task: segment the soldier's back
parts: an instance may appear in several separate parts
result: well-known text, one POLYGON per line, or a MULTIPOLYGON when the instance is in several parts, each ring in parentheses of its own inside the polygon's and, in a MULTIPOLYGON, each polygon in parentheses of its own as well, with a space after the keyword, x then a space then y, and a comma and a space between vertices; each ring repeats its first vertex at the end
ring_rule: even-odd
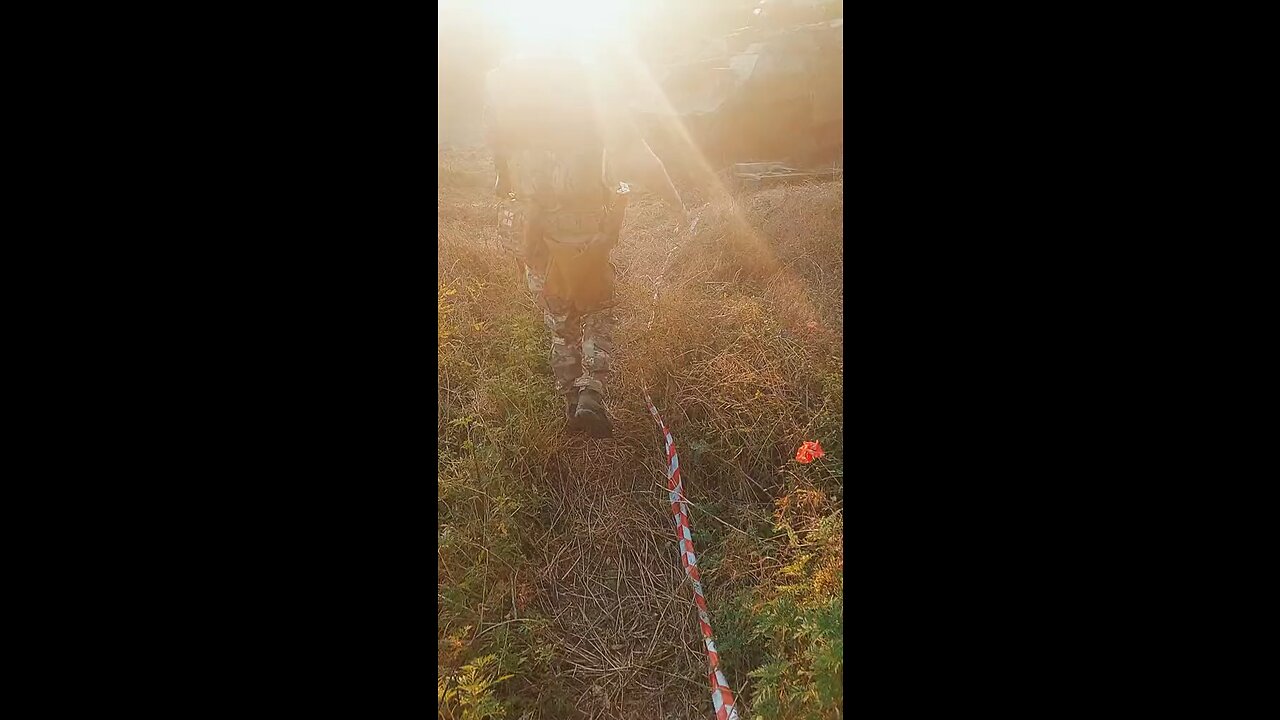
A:
POLYGON ((511 174, 512 186, 518 197, 548 210, 587 212, 599 210, 604 200, 602 118, 590 72, 583 64, 570 58, 542 57, 510 59, 491 72, 487 79, 487 120, 491 137, 503 149, 511 174))

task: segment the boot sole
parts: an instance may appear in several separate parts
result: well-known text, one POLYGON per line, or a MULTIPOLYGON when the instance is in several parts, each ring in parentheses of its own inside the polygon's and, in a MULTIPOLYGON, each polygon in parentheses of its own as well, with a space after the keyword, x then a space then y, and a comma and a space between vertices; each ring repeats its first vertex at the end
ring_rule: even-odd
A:
POLYGON ((587 409, 579 409, 576 413, 573 420, 570 424, 570 430, 585 432, 594 439, 612 438, 612 427, 608 419, 603 415, 587 409))

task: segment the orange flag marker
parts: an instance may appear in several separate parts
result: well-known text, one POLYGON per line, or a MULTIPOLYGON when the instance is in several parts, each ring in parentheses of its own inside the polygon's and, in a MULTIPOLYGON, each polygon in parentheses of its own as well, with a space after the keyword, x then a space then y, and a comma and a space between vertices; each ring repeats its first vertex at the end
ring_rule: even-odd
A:
POLYGON ((803 464, 807 464, 818 458, 824 457, 824 453, 820 445, 817 441, 805 441, 796 453, 796 460, 803 464))

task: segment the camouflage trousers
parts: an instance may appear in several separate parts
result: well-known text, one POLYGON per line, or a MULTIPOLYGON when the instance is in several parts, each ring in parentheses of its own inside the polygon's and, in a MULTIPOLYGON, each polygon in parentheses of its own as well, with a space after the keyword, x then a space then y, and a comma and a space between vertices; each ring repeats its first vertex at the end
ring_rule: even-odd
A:
POLYGON ((578 389, 591 389, 603 395, 604 385, 610 374, 610 353, 613 348, 612 333, 615 320, 612 306, 583 314, 571 303, 559 298, 548 296, 545 291, 545 277, 522 262, 526 283, 543 313, 546 325, 552 334, 551 349, 551 364, 557 391, 567 396, 573 395, 578 389))

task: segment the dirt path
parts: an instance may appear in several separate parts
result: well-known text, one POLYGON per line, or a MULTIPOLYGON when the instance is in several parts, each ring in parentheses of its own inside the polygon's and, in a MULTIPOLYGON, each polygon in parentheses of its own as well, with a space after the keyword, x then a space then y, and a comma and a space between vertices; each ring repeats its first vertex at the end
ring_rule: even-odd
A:
POLYGON ((690 587, 678 562, 658 433, 636 389, 641 379, 630 352, 650 314, 649 299, 673 238, 652 234, 654 224, 666 218, 652 201, 642 201, 631 214, 614 258, 619 274, 615 361, 616 371, 607 396, 615 427, 615 439, 596 442, 569 436, 559 462, 561 483, 550 488, 556 517, 544 543, 546 569, 539 578, 539 597, 559 639, 554 651, 563 664, 565 689, 572 689, 576 707, 588 717, 655 718, 703 718, 710 712, 706 668, 690 587))
MULTIPOLYGON (((561 666, 559 679, 585 717, 684 718, 702 717, 703 709, 694 709, 698 692, 705 696, 704 663, 694 630, 695 609, 676 559, 668 510, 659 502, 663 477, 657 467, 655 446, 624 440, 603 441, 569 440, 560 458, 559 483, 550 488, 552 520, 545 537, 538 540, 544 554, 533 564, 545 568, 535 580, 540 612, 550 619, 551 650, 561 666)), ((619 423, 640 423, 648 418, 620 412, 619 423)))

